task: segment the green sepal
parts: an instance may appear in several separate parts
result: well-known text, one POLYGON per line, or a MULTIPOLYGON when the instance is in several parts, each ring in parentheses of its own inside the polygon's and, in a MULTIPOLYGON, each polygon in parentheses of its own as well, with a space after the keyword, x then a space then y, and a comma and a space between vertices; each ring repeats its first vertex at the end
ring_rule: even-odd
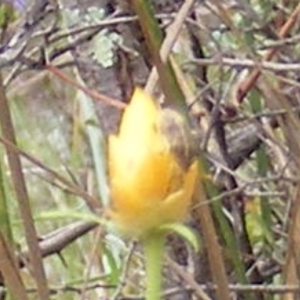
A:
POLYGON ((199 237, 194 230, 186 225, 179 223, 170 223, 161 226, 157 229, 158 231, 166 234, 170 232, 174 232, 186 240, 186 241, 190 243, 190 244, 197 253, 200 250, 201 242, 199 237))
POLYGON ((61 219, 69 218, 71 219, 83 221, 94 222, 107 228, 111 226, 109 221, 106 218, 97 216, 97 215, 90 213, 79 212, 75 212, 72 210, 67 209, 65 210, 54 210, 40 213, 38 217, 35 218, 38 220, 61 219))

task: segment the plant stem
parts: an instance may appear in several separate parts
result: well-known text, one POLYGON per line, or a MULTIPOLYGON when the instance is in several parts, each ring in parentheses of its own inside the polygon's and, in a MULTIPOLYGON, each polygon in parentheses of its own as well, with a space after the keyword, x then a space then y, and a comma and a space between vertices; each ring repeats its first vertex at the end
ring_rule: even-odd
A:
POLYGON ((156 232, 148 235, 143 239, 143 243, 145 256, 146 274, 146 300, 158 300, 160 299, 162 283, 162 269, 163 265, 162 261, 164 250, 164 246, 165 234, 156 232))

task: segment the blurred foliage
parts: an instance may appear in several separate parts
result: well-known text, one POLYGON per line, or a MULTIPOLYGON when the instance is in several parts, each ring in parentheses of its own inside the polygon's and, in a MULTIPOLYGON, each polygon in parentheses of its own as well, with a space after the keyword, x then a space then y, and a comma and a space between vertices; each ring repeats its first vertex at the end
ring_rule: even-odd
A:
MULTIPOLYGON (((100 64, 105 68, 113 66, 114 62, 115 52, 119 44, 123 43, 122 42, 122 37, 118 34, 116 32, 112 32, 106 29, 102 29, 92 38, 92 42, 90 46, 89 53, 95 61, 100 64)), ((100 22, 105 19, 105 9, 100 9, 96 6, 92 6, 87 8, 84 12, 80 12, 80 8, 69 8, 63 10, 63 15, 70 29, 80 28, 86 26, 95 26, 100 22)))
MULTIPOLYGON (((299 265, 288 257, 298 254, 297 229, 293 230, 293 224, 297 224, 299 177, 299 82, 298 73, 288 68, 299 61, 299 45, 298 41, 299 21, 295 23, 285 39, 278 39, 278 33, 284 22, 288 21, 298 1, 278 1, 254 0, 250 1, 225 1, 214 6, 215 1, 197 1, 175 42, 172 67, 177 66, 178 87, 189 101, 188 107, 204 158, 208 158, 207 173, 200 179, 212 185, 211 190, 206 190, 205 201, 211 208, 229 282, 245 284, 246 288, 256 284, 265 289, 283 284, 297 285, 297 276, 290 278, 285 274, 294 274, 293 267, 299 265), (275 68, 261 69, 261 75, 241 104, 236 99, 237 90, 254 68, 242 65, 245 59, 260 62, 273 45, 276 50, 275 68), (228 149, 222 144, 218 124, 223 126, 228 149), (238 150, 247 146, 252 149, 247 157, 238 150), (238 165, 232 166, 227 154, 233 159, 240 159, 238 165), (235 63, 227 64, 225 58, 231 58, 235 63)), ((52 34, 43 36, 52 23, 46 18, 39 22, 43 24, 28 35, 24 34, 22 9, 32 9, 29 4, 15 10, 5 2, 0 5, 0 27, 6 27, 0 53, 0 64, 6 50, 11 56, 9 43, 18 49, 26 39, 31 42, 2 71, 19 148, 41 162, 39 166, 23 157, 22 164, 35 223, 40 241, 74 221, 70 210, 83 216, 91 213, 89 204, 82 195, 89 196, 96 200, 101 215, 102 201, 106 205, 108 197, 105 162, 106 153, 105 142, 108 133, 102 128, 104 123, 116 125, 120 110, 104 103, 95 97, 91 99, 75 86, 43 69, 53 51, 72 44, 81 33, 90 33, 72 48, 68 54, 62 53, 50 64, 67 66, 59 70, 88 89, 126 103, 135 85, 144 85, 155 60, 146 50, 145 39, 136 21, 130 21, 134 11, 121 1, 61 1, 60 11, 53 11, 57 18, 52 34), (61 176, 77 189, 72 190, 47 168, 61 176), (57 212, 56 217, 41 218, 44 212, 57 212), (112 25, 104 25, 100 22, 118 20, 112 25), (33 40, 42 34, 43 39, 33 40)), ((43 260, 52 299, 117 299, 142 296, 144 289, 143 259, 139 247, 130 255, 131 247, 114 233, 107 233, 98 228, 79 237, 59 251, 43 260)), ((189 275, 197 281, 188 283, 196 294, 193 283, 202 287, 213 280, 205 251, 215 251, 205 244, 197 219, 191 222, 201 237, 201 252, 196 259, 190 247, 180 242, 170 243, 168 255, 184 265, 180 270, 188 275, 182 277, 166 262, 165 282, 167 292, 176 287, 184 291, 189 275)), ((1 146, 0 199, 1 232, 10 237, 16 254, 24 252, 27 247, 24 235, 24 224, 19 212, 6 155, 1 146)), ((151 1, 160 27, 163 31, 179 11, 181 1, 151 1)), ((35 285, 32 275, 25 267, 20 272, 31 299, 36 298, 35 285)), ((280 296, 255 291, 247 294, 248 299, 288 299, 280 296)), ((244 299, 245 293, 239 292, 236 299, 244 299)), ((216 294, 206 291, 212 299, 216 299, 216 294)), ((195 207, 201 207, 204 203, 195 203, 195 207)), ((157 84, 154 93, 159 94, 157 84)))

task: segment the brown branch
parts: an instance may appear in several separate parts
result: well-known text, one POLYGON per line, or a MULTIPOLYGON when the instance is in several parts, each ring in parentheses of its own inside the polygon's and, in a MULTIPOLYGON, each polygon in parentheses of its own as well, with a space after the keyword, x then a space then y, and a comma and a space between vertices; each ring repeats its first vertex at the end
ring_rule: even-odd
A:
MULTIPOLYGON (((259 77, 261 73, 260 69, 256 69, 251 72, 251 73, 246 80, 243 81, 238 88, 237 93, 237 99, 238 103, 241 103, 247 94, 250 89, 252 88, 259 77)), ((279 38, 283 38, 287 36, 287 35, 291 29, 295 24, 297 20, 298 16, 300 12, 300 3, 299 3, 289 18, 284 25, 283 25, 278 34, 279 38)), ((273 48, 268 51, 264 57, 264 60, 271 60, 272 57, 276 54, 277 50, 277 48, 273 48)))
MULTIPOLYGON (((196 186, 195 193, 195 201, 199 204, 194 210, 194 217, 199 223, 202 230, 202 234, 205 245, 207 251, 207 255, 211 273, 214 282, 217 286, 216 293, 217 299, 230 300, 230 295, 228 287, 228 278, 226 274, 226 270, 220 245, 218 239, 215 225, 214 224, 212 215, 211 210, 209 205, 206 201, 204 189, 203 182, 199 179, 196 186)), ((199 169, 204 167, 200 166, 199 169)))
POLYGON ((186 65, 193 64, 200 66, 228 66, 234 68, 255 68, 259 70, 266 70, 276 72, 286 71, 290 71, 299 72, 300 70, 300 63, 285 63, 275 62, 263 61, 259 62, 254 60, 248 59, 244 59, 224 57, 219 57, 218 55, 211 58, 193 59, 186 63, 186 65))
MULTIPOLYGON (((24 225, 26 241, 30 251, 30 262, 32 266, 33 276, 37 284, 39 299, 49 299, 49 293, 40 250, 38 244, 37 235, 32 214, 26 185, 19 154, 5 145, 9 166, 11 171, 13 184, 20 212, 24 225)), ((2 79, 0 76, 0 122, 4 138, 12 144, 16 146, 16 137, 11 116, 10 110, 3 85, 2 79)))
POLYGON ((0 136, 0 142, 4 144, 10 151, 16 153, 16 155, 19 155, 25 158, 30 162, 36 166, 47 172, 50 175, 56 180, 64 186, 66 191, 80 197, 84 199, 91 210, 95 212, 99 212, 101 208, 98 199, 95 198, 91 196, 84 191, 73 184, 57 172, 53 170, 44 164, 36 158, 23 151, 20 149, 15 145, 6 139, 0 136))
MULTIPOLYGON (((43 258, 58 253, 77 239, 95 228, 100 224, 93 222, 80 221, 68 225, 53 232, 41 238, 39 243, 39 247, 43 258)), ((19 256, 19 266, 22 267, 24 266, 24 257, 27 258, 29 254, 28 250, 24 252, 19 256)))
MULTIPOLYGON (((300 185, 298 184, 296 193, 292 203, 290 222, 288 230, 287 251, 284 263, 283 278, 283 282, 288 285, 298 284, 299 280, 298 266, 299 266, 300 241, 299 231, 300 229, 300 185)), ((286 300, 293 299, 292 293, 290 294, 286 294, 281 300, 286 300)))
POLYGON ((46 67, 47 70, 65 82, 82 91, 92 98, 105 103, 108 105, 113 106, 119 109, 123 110, 126 106, 126 104, 120 101, 111 98, 102 94, 101 94, 94 90, 92 90, 81 85, 74 80, 69 77, 60 70, 54 66, 49 64, 46 67))
POLYGON ((165 258, 167 263, 176 274, 192 289, 199 298, 199 299, 206 300, 211 300, 211 299, 205 292, 202 286, 199 285, 195 280, 192 275, 187 272, 178 264, 170 258, 166 256, 165 258))
MULTIPOLYGON (((1 279, 2 281, 2 276, 8 288, 11 292, 15 299, 22 299, 27 300, 28 298, 24 285, 17 267, 15 263, 15 260, 13 256, 13 252, 10 248, 8 243, 0 230, 0 263, 1 279)), ((1 299, 3 299, 2 297, 1 295, 1 299)))

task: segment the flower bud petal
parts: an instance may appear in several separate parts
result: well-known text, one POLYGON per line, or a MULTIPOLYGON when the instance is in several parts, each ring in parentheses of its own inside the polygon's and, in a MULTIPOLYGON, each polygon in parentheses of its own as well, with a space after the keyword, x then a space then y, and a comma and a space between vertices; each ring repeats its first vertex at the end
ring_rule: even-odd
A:
POLYGON ((150 230, 166 223, 182 221, 188 212, 198 171, 196 160, 187 167, 182 167, 172 149, 170 139, 160 127, 162 112, 161 108, 145 93, 141 89, 136 89, 129 105, 125 110, 118 135, 109 137, 109 173, 112 203, 110 213, 113 220, 119 229, 127 235, 138 236, 145 234, 150 230))

